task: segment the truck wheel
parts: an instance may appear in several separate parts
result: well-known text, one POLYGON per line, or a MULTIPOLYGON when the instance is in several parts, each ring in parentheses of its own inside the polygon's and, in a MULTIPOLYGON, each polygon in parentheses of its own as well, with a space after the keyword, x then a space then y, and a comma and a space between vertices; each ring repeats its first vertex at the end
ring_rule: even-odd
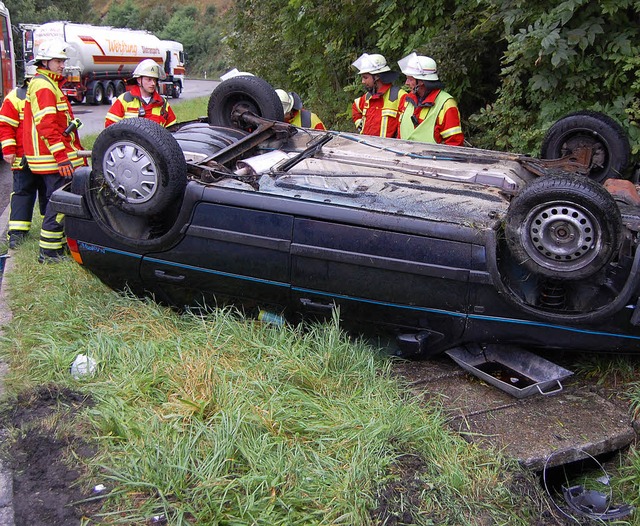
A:
POLYGON ((593 275, 609 262, 619 247, 622 229, 622 222, 619 210, 612 196, 597 182, 574 174, 560 173, 539 178, 530 183, 512 200, 506 215, 505 232, 507 244, 516 261, 535 274, 551 278, 570 280, 580 280, 593 275))
POLYGON ((105 82, 103 85, 104 91, 104 95, 103 104, 111 104, 115 98, 115 86, 113 82, 105 82))
POLYGON ((608 116, 598 112, 590 111, 580 111, 565 116, 552 125, 544 138, 541 149, 541 159, 557 159, 571 154, 576 148, 588 146, 592 148, 592 158, 589 171, 589 178, 601 183, 610 178, 620 178, 629 161, 630 153, 630 146, 628 138, 623 128, 614 120, 608 116))
POLYGON ((115 82, 115 96, 118 97, 124 93, 126 92, 126 87, 124 82, 120 80, 115 82))
POLYGON ((155 122, 141 118, 133 118, 123 120, 104 129, 97 138, 92 151, 91 189, 107 195, 109 201, 123 211, 135 216, 149 216, 163 212, 169 205, 182 197, 187 181, 187 170, 185 158, 178 144, 171 133, 155 122))
POLYGON ((283 108, 279 98, 270 84, 261 78, 253 76, 237 76, 222 82, 213 90, 208 103, 208 122, 213 125, 246 129, 243 123, 239 121, 236 112, 249 111, 258 116, 271 120, 282 121, 284 117, 283 108))
POLYGON ((172 94, 172 98, 174 98, 176 99, 180 97, 182 90, 182 86, 179 84, 175 84, 173 85, 172 94))
POLYGON ((93 81, 89 83, 87 91, 87 102, 93 105, 99 105, 103 103, 104 97, 104 87, 101 82, 97 81, 93 81))

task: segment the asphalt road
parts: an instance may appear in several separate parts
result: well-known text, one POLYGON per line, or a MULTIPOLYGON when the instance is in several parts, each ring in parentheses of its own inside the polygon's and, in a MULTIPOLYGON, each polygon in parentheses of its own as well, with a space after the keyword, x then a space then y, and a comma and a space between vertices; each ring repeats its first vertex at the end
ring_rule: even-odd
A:
MULTIPOLYGON (((81 138, 87 135, 98 133, 103 129, 105 116, 109 108, 109 105, 94 106, 88 105, 75 105, 73 109, 74 115, 82 121, 83 125, 80 129, 80 134, 81 138)), ((181 95, 181 99, 190 99, 209 95, 218 83, 217 81, 209 80, 200 80, 188 79, 181 95)), ((5 162, 0 162, 0 216, 4 209, 8 206, 12 185, 12 176, 10 170, 5 162)), ((6 225, 0 225, 0 232, 3 231, 6 225)), ((170 102, 176 102, 176 99, 170 99, 170 102)))
MULTIPOLYGON (((98 133, 103 129, 105 117, 110 105, 105 105, 95 106, 83 104, 81 105, 74 105, 73 109, 75 117, 79 118, 83 124, 79 131, 80 131, 81 140, 84 136, 98 133)), ((203 80, 187 79, 182 93, 179 99, 169 99, 170 104, 182 99, 191 99, 204 96, 209 96, 218 82, 211 80, 203 80)))

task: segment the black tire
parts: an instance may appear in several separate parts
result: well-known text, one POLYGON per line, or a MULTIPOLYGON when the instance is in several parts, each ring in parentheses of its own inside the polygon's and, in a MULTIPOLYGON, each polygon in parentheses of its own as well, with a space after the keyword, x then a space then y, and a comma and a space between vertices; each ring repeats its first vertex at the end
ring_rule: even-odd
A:
POLYGON ((105 94, 104 87, 102 83, 97 81, 92 82, 89 87, 91 95, 91 104, 96 105, 100 105, 104 103, 105 94))
POLYGON ((279 98, 270 84, 261 78, 253 76, 237 76, 220 83, 211 94, 208 105, 208 121, 212 125, 244 129, 248 129, 234 117, 234 111, 239 110, 248 110, 256 115, 270 120, 283 121, 284 117, 283 108, 279 98))
POLYGON ((176 133, 193 132, 207 135, 214 138, 219 138, 222 136, 234 142, 243 138, 247 135, 247 131, 239 130, 235 128, 216 126, 211 126, 206 123, 195 122, 193 123, 182 125, 176 133))
POLYGON ((126 92, 126 86, 124 82, 120 80, 115 82, 115 96, 118 97, 124 93, 126 92))
POLYGON ((217 127, 213 127, 206 124, 200 124, 196 126, 188 125, 173 134, 173 135, 187 158, 190 153, 194 153, 211 156, 217 153, 221 150, 233 144, 246 135, 246 132, 229 128, 217 127))
POLYGON ((110 202, 131 215, 148 216, 161 213, 173 202, 182 197, 187 181, 187 170, 185 158, 177 142, 171 133, 155 122, 140 118, 123 120, 104 129, 97 138, 92 151, 92 179, 91 186, 94 190, 108 193, 110 202))
POLYGON ((541 159, 557 159, 571 154, 577 148, 583 146, 591 146, 593 153, 589 174, 589 178, 601 183, 610 178, 620 178, 628 164, 630 156, 630 146, 628 137, 623 128, 614 120, 608 116, 598 112, 590 111, 580 111, 566 116, 554 123, 548 131, 543 141, 541 149, 541 159))
POLYGON ((578 280, 586 278, 594 274, 610 261, 619 247, 622 229, 622 222, 619 210, 612 196, 598 183, 587 178, 572 174, 561 173, 542 177, 527 185, 512 201, 506 215, 505 231, 507 244, 516 261, 535 274, 555 279, 578 280))
POLYGON ((178 99, 180 97, 182 90, 182 86, 179 84, 173 84, 172 91, 172 98, 178 99))
POLYGON ((104 95, 103 104, 111 104, 115 98, 115 86, 113 82, 106 82, 103 84, 104 90, 104 95))

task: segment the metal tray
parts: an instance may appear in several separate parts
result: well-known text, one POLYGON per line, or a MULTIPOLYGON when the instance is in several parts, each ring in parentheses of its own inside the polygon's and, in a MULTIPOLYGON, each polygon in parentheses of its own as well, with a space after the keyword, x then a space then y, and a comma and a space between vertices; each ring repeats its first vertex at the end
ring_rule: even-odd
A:
POLYGON ((561 381, 574 373, 532 353, 515 346, 501 345, 470 345, 447 350, 446 354, 465 370, 517 398, 522 398, 536 394, 549 395, 559 393, 563 388, 561 381))

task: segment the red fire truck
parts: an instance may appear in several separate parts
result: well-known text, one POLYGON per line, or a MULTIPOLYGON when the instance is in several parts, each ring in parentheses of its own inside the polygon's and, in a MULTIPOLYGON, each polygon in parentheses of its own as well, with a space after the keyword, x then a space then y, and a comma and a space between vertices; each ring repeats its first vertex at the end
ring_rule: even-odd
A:
POLYGON ((4 3, 0 1, 0 87, 2 100, 16 85, 15 64, 15 60, 12 31, 9 12, 4 3))

